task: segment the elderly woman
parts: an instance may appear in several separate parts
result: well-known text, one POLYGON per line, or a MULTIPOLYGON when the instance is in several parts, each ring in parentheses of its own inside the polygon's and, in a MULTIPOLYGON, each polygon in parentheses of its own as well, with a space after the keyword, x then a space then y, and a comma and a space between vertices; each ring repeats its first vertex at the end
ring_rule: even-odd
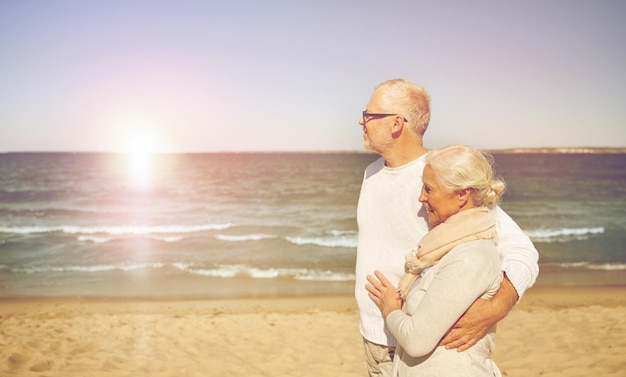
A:
POLYGON ((506 187, 502 181, 494 178, 491 157, 471 147, 456 145, 431 151, 427 157, 423 175, 423 188, 419 199, 427 210, 429 222, 433 227, 420 243, 417 249, 407 255, 406 271, 397 289, 379 271, 375 273, 376 277, 368 276, 369 283, 366 287, 372 300, 380 307, 387 326, 398 342, 392 375, 396 377, 413 376, 502 376, 490 355, 494 348, 495 326, 477 344, 462 353, 437 344, 475 300, 493 296, 498 289, 502 278, 500 258, 496 248, 495 220, 490 210, 497 202, 506 187))

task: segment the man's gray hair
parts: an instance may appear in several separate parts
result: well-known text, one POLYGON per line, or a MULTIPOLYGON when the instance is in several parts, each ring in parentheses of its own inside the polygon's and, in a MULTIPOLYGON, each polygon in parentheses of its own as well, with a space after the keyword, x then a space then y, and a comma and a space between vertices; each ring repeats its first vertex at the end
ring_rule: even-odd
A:
POLYGON ((409 120, 410 129, 421 138, 422 138, 428 127, 430 120, 430 97, 427 91, 418 85, 406 79, 392 79, 379 84, 375 90, 382 89, 381 93, 382 105, 385 106, 386 111, 396 112, 402 115, 409 120))

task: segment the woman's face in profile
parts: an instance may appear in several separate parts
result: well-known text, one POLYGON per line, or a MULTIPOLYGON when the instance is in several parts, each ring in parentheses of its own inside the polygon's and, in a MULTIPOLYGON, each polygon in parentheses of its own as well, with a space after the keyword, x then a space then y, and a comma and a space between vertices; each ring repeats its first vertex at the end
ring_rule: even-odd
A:
POLYGON ((441 186, 440 182, 436 173, 428 163, 424 169, 422 178, 423 182, 423 187, 419 199, 423 204, 427 212, 429 223, 433 225, 439 224, 447 220, 451 216, 459 212, 460 208, 457 194, 448 192, 445 188, 441 186))

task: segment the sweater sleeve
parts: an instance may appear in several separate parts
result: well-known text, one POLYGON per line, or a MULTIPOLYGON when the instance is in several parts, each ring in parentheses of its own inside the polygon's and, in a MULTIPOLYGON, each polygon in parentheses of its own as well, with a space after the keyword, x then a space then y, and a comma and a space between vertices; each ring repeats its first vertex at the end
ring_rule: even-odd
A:
MULTIPOLYGON (((501 278, 500 259, 494 247, 482 247, 486 241, 475 241, 462 244, 449 252, 439 263, 435 271, 429 271, 436 274, 430 284, 423 293, 423 297, 416 308, 412 306, 411 314, 398 310, 389 314, 386 319, 387 326, 407 354, 414 358, 426 355, 434 349, 445 334, 471 305, 475 300, 488 291, 491 286, 499 284, 501 278)), ((417 299, 416 295, 409 294, 408 300, 417 299)), ((418 284, 413 290, 422 289, 418 284)), ((411 305, 408 301, 405 305, 411 305)))
POLYGON ((502 269, 515 288, 518 294, 518 298, 521 299, 526 290, 530 288, 535 282, 539 273, 538 260, 538 253, 529 237, 525 235, 521 229, 510 216, 499 207, 495 207, 494 212, 496 219, 498 238, 498 250, 501 256, 502 264, 502 269))

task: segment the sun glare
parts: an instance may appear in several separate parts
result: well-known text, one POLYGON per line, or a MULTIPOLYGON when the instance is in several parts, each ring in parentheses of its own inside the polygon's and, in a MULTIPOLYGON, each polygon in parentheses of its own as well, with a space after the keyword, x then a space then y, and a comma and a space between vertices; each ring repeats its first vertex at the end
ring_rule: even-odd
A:
POLYGON ((130 140, 127 147, 128 165, 130 179, 133 186, 138 189, 147 189, 152 186, 154 175, 154 155, 156 151, 155 146, 154 138, 148 135, 142 134, 144 135, 137 135, 130 140))
POLYGON ((167 133, 167 128, 159 122, 158 117, 150 116, 141 112, 131 112, 125 111, 115 115, 116 120, 112 122, 114 131, 112 133, 112 144, 115 145, 114 149, 122 153, 123 158, 121 167, 126 175, 128 184, 135 190, 142 191, 151 190, 158 178, 157 154, 170 151, 172 142, 167 133))

